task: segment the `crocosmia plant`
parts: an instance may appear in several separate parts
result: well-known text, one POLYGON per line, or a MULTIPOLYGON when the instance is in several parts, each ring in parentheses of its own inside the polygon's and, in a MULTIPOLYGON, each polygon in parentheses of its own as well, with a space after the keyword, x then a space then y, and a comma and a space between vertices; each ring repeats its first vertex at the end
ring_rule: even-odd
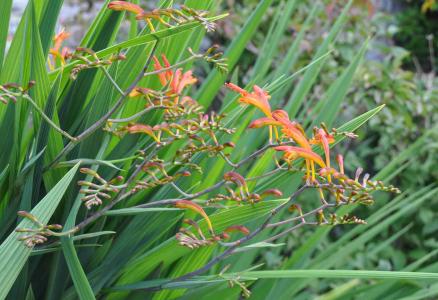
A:
MULTIPOLYGON (((19 215, 19 224, 9 235, 1 251, 16 251, 19 269, 10 275, 12 280, 2 288, 2 296, 8 293, 21 269, 40 270, 43 264, 53 264, 49 273, 42 275, 51 285, 47 287, 47 299, 73 299, 77 293, 81 299, 104 298, 129 298, 129 288, 137 289, 133 284, 148 279, 155 279, 147 284, 140 284, 142 292, 157 292, 156 297, 172 299, 182 295, 181 290, 172 294, 171 288, 186 288, 189 282, 216 280, 238 287, 245 297, 250 295, 249 278, 227 270, 231 266, 219 269, 224 260, 250 251, 282 246, 286 237, 307 227, 329 227, 351 224, 362 226, 367 220, 354 215, 353 208, 374 203, 373 192, 400 193, 397 188, 364 173, 361 167, 351 174, 353 167, 337 150, 337 144, 357 137, 353 132, 383 107, 368 113, 339 128, 320 123, 315 126, 305 110, 299 119, 279 92, 289 79, 285 76, 271 82, 243 85, 239 77, 226 75, 235 67, 239 45, 231 45, 224 55, 219 45, 198 46, 202 36, 215 30, 218 21, 226 16, 209 14, 204 4, 170 6, 170 1, 162 1, 159 8, 149 11, 137 1, 108 1, 78 48, 67 47, 70 37, 67 29, 50 30, 50 39, 42 31, 34 37, 36 51, 26 52, 33 64, 28 75, 3 75, 0 87, 1 120, 14 122, 10 146, 17 154, 1 156, 5 172, 0 175, 2 207, 19 215), (114 42, 119 26, 128 20, 132 27, 128 38, 119 43, 114 42), (224 93, 220 105, 210 107, 210 99, 224 93), (23 267, 29 255, 40 255, 41 259, 23 267), (72 287, 61 281, 68 273, 72 280, 72 287)), ((49 27, 39 15, 38 1, 30 1, 17 35, 26 36, 40 24, 49 27)), ((319 58, 297 73, 305 72, 321 62, 319 58)), ((266 9, 264 4, 257 8, 255 18, 266 9)), ((251 18, 245 30, 256 25, 251 18)), ((19 59, 9 52, 8 60, 19 59)), ((9 263, 0 255, 4 268, 9 263)), ((43 298, 44 288, 36 292, 43 298)), ((17 48, 13 42, 9 51, 17 48)))

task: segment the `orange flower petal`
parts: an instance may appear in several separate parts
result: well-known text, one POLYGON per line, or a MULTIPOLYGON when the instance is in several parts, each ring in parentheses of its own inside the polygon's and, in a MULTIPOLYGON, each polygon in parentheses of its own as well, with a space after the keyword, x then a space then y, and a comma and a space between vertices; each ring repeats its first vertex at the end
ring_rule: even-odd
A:
POLYGON ((262 117, 264 118, 255 119, 257 120, 252 121, 248 127, 251 128, 260 128, 266 126, 280 126, 281 124, 281 123, 272 118, 266 117, 262 117))
POLYGON ((196 78, 192 76, 192 71, 190 70, 182 74, 181 78, 180 78, 176 88, 175 93, 180 94, 186 86, 191 85, 197 82, 197 80, 196 78))
POLYGON ((71 34, 67 32, 63 29, 53 38, 54 43, 54 47, 52 49, 57 52, 59 52, 60 49, 63 42, 70 37, 71 34))
POLYGON ((108 4, 108 8, 112 10, 119 11, 128 11, 133 13, 137 15, 140 14, 144 13, 144 10, 139 6, 135 4, 129 2, 121 1, 113 1, 108 4))
POLYGON ((326 163, 329 168, 330 166, 330 148, 329 144, 334 142, 335 140, 333 136, 329 134, 322 128, 315 128, 315 133, 314 138, 310 141, 312 144, 321 145, 324 151, 326 159, 326 163))
POLYGON ((256 85, 253 86, 254 92, 250 93, 241 88, 236 85, 231 83, 227 83, 226 86, 232 90, 240 93, 242 97, 238 100, 242 103, 252 105, 256 107, 262 111, 266 116, 271 117, 271 109, 270 105, 268 101, 270 97, 268 93, 256 85))
POLYGON ((323 160, 319 155, 312 151, 311 150, 293 146, 278 146, 274 148, 277 151, 285 151, 284 158, 291 161, 299 157, 313 161, 319 165, 320 167, 325 168, 326 166, 323 160))
MULTIPOLYGON (((161 85, 163 86, 167 85, 168 79, 166 78, 166 74, 165 72, 161 72, 157 74, 159 78, 161 85)), ((160 62, 156 56, 153 56, 153 60, 154 62, 153 67, 155 71, 159 71, 163 69, 163 68, 160 62)))
POLYGON ((301 126, 297 123, 283 118, 279 118, 276 120, 283 124, 282 132, 287 136, 293 140, 302 147, 310 150, 311 148, 310 144, 302 130, 301 126))
POLYGON ((140 124, 136 124, 132 125, 128 125, 126 128, 127 132, 132 133, 130 134, 139 133, 143 133, 148 135, 152 137, 156 142, 160 142, 154 133, 152 127, 148 125, 140 124))
POLYGON ((245 96, 249 94, 249 92, 248 92, 236 85, 232 83, 225 83, 225 86, 230 89, 241 94, 243 96, 245 96))
POLYGON ((284 110, 274 110, 272 113, 272 117, 276 120, 282 119, 285 120, 289 121, 289 117, 287 112, 284 110))
POLYGON ((204 218, 207 223, 208 227, 212 233, 213 231, 214 233, 213 229, 212 224, 208 216, 205 212, 202 207, 195 203, 191 201, 187 200, 180 200, 175 203, 175 207, 184 209, 188 209, 193 211, 199 214, 204 218))

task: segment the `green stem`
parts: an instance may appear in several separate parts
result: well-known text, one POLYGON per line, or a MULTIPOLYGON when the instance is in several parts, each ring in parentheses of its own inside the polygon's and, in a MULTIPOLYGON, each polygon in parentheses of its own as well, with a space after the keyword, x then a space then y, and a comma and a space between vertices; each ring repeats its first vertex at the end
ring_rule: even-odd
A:
POLYGON ((119 94, 123 96, 124 94, 124 92, 120 87, 115 81, 109 73, 107 69, 104 67, 99 68, 102 70, 107 78, 112 84, 118 92, 119 94))
POLYGON ((25 94, 23 96, 35 109, 49 125, 53 127, 53 129, 60 133, 65 137, 69 139, 69 140, 73 142, 77 140, 77 138, 70 135, 70 134, 63 130, 48 117, 44 112, 34 101, 29 95, 25 94))

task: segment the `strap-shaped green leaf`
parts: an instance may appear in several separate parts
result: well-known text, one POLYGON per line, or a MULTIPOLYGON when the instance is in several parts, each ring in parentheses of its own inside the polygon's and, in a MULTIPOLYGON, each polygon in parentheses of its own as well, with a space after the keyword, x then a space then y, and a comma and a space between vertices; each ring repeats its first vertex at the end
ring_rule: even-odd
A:
MULTIPOLYGON (((2 244, 0 247, 0 269, 2 270, 0 273, 0 299, 4 299, 7 295, 12 285, 17 277, 32 251, 32 249, 25 246, 23 242, 19 241, 18 239, 21 234, 14 231, 8 237, 2 244)), ((80 164, 78 164, 70 170, 56 185, 38 204, 30 213, 37 217, 42 223, 46 224, 54 212, 74 177, 74 176, 80 164)), ((32 222, 27 219, 21 221, 17 228, 27 228, 32 227, 32 222)))

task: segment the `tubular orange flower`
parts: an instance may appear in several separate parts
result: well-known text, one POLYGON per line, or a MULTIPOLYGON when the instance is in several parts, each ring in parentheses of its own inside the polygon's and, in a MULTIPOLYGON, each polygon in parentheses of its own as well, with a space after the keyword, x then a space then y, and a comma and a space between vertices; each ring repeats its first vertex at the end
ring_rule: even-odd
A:
MULTIPOLYGON (((184 73, 183 74, 183 70, 180 68, 174 72, 170 69, 162 72, 159 72, 158 75, 160 82, 163 87, 167 86, 169 84, 170 89, 169 96, 175 96, 175 104, 178 104, 179 100, 179 95, 183 92, 184 88, 197 82, 197 80, 192 74, 194 73, 190 70, 184 73)), ((155 71, 160 71, 171 66, 166 56, 163 53, 162 58, 164 65, 164 69, 157 57, 153 57, 154 62, 153 66, 155 71)))
POLYGON ((287 161, 292 161, 299 157, 303 158, 304 159, 312 161, 319 165, 320 167, 325 168, 326 166, 323 160, 319 155, 308 149, 304 149, 299 147, 291 146, 278 146, 273 148, 277 151, 283 151, 285 152, 284 157, 287 161))
POLYGON ((254 92, 250 93, 232 83, 228 83, 224 84, 230 89, 241 94, 241 98, 239 98, 239 102, 254 106, 259 109, 268 117, 272 117, 271 107, 268 101, 270 98, 269 94, 258 86, 254 84, 253 88, 254 92))
MULTIPOLYGON (((324 151, 326 162, 327 167, 330 168, 330 148, 329 144, 334 142, 335 140, 333 136, 328 133, 324 125, 323 124, 323 128, 314 128, 314 138, 310 140, 310 144, 321 145, 324 151)), ((331 181, 331 175, 327 173, 327 178, 330 183, 331 181)))
MULTIPOLYGON (((240 94, 239 102, 255 106, 265 114, 267 118, 263 118, 256 120, 249 125, 249 128, 259 128, 265 126, 269 126, 269 141, 272 142, 273 130, 278 141, 278 132, 276 126, 281 126, 273 117, 273 112, 271 111, 271 107, 269 103, 270 96, 267 91, 264 91, 263 89, 256 85, 253 86, 253 92, 249 92, 232 83, 226 83, 225 86, 234 91, 240 94)), ((288 114, 283 111, 286 115, 288 114)))
POLYGON ((56 63, 56 59, 57 57, 60 61, 63 66, 65 64, 65 60, 69 54, 70 50, 69 48, 65 47, 61 50, 62 44, 64 41, 70 37, 70 33, 66 32, 63 28, 58 34, 57 33, 53 39, 54 43, 53 49, 52 47, 49 51, 49 52, 52 56, 53 60, 52 62, 49 58, 48 61, 49 69, 54 71, 56 63))
MULTIPOLYGON (((173 76, 173 72, 171 70, 167 70, 159 73, 158 74, 159 79, 162 86, 166 86, 169 80, 171 80, 173 76)), ((163 67, 160 62, 156 56, 153 57, 154 62, 153 66, 155 71, 159 71, 163 69, 163 67)), ((162 55, 162 59, 164 63, 164 67, 166 68, 168 68, 171 66, 167 58, 163 53, 162 55)))
POLYGON ((334 143, 335 139, 334 139, 333 135, 331 135, 325 130, 321 128, 316 128, 314 129, 315 133, 313 139, 311 139, 309 143, 317 145, 321 145, 323 149, 325 154, 326 162, 327 167, 330 167, 330 148, 329 144, 334 143))
POLYGON ((63 42, 70 37, 71 34, 67 32, 63 29, 53 38, 54 43, 54 47, 51 49, 57 52, 59 52, 61 48, 63 42))
POLYGON ((135 4, 129 2, 121 1, 113 1, 108 4, 108 8, 112 10, 119 11, 128 11, 137 15, 144 13, 144 10, 139 6, 135 4))
POLYGON ((343 156, 340 154, 338 154, 336 158, 337 158, 337 160, 341 174, 344 174, 344 165, 343 156))
POLYGON ((171 88, 173 93, 179 95, 183 90, 186 86, 191 85, 197 82, 196 78, 192 76, 192 71, 190 70, 184 73, 182 73, 182 69, 177 69, 173 77, 173 79, 171 83, 171 88))
POLYGON ((137 133, 144 133, 148 135, 154 139, 157 143, 160 143, 160 141, 158 137, 154 134, 153 129, 151 126, 142 124, 132 124, 134 125, 129 125, 125 127, 126 131, 132 134, 137 133))
POLYGON ((193 211, 199 214, 204 218, 207 223, 209 229, 212 234, 214 232, 212 224, 208 216, 205 212, 202 207, 195 203, 191 201, 187 200, 180 200, 176 202, 175 203, 175 207, 184 209, 188 209, 193 211))
POLYGON ((282 132, 302 147, 310 150, 311 148, 310 144, 306 137, 302 128, 297 122, 293 122, 288 119, 279 117, 275 115, 274 116, 275 119, 282 124, 282 132))

